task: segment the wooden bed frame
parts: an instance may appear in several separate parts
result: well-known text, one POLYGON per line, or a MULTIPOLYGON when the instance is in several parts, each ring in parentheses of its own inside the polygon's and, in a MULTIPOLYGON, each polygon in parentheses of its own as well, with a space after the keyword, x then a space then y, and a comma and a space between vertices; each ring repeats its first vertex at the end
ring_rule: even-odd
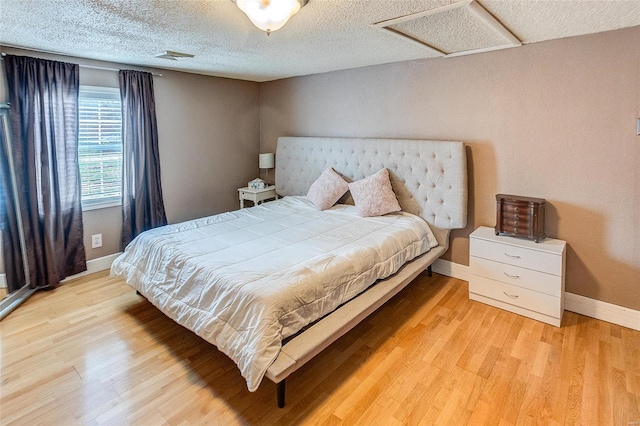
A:
POLYGON ((403 210, 420 216, 428 222, 438 241, 439 245, 421 256, 406 264, 394 275, 377 283, 365 292, 343 305, 288 341, 282 348, 280 354, 267 370, 265 376, 277 384, 278 407, 283 408, 285 403, 285 379, 394 296, 425 270, 431 271, 431 266, 448 248, 450 230, 462 228, 466 225, 467 210, 467 169, 465 148, 462 142, 414 140, 281 137, 278 141, 276 156, 276 191, 280 196, 295 195, 306 195, 310 186, 327 167, 332 167, 347 179, 358 180, 370 175, 385 167, 389 169, 393 188, 403 210))

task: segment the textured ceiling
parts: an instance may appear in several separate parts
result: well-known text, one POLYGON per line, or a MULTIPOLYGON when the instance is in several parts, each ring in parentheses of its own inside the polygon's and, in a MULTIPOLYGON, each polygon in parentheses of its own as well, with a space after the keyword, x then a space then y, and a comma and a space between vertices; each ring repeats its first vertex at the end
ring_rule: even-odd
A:
POLYGON ((374 27, 421 47, 425 48, 431 53, 440 56, 456 56, 483 52, 511 47, 518 47, 523 44, 518 38, 476 0, 459 0, 453 3, 425 11, 392 19, 374 24, 374 27))
MULTIPOLYGON (((232 0, 0 0, 0 44, 94 59, 257 81, 263 81, 350 68, 437 56, 434 52, 370 26, 375 23, 437 8, 456 2, 449 0, 312 0, 282 29, 268 36, 253 26, 232 0), (154 54, 166 50, 192 53, 196 58, 180 62, 154 58, 154 54)), ((524 44, 640 25, 640 0, 570 0, 552 1, 514 0, 479 0, 483 7, 492 14, 524 44)), ((496 35, 474 22, 462 11, 438 19, 435 27, 408 22, 400 25, 405 33, 418 32, 424 42, 446 49, 467 50, 498 41, 490 39, 496 35)))
POLYGON ((452 52, 476 49, 486 45, 504 44, 504 40, 497 34, 477 20, 468 10, 458 8, 442 14, 435 15, 393 26, 400 31, 410 35, 444 52, 452 52))

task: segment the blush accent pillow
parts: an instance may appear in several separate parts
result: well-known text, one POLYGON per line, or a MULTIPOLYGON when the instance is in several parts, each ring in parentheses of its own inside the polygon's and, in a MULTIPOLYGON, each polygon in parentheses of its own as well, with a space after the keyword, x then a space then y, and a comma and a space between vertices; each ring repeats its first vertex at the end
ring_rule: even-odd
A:
POLYGON ((346 193, 349 188, 347 182, 332 168, 327 168, 311 186, 308 191, 307 198, 310 199, 318 210, 325 210, 330 208, 346 193))
POLYGON ((355 182, 348 184, 349 189, 354 200, 356 208, 359 214, 364 217, 380 216, 388 213, 400 211, 401 209, 391 185, 389 171, 385 168, 370 176, 355 182))

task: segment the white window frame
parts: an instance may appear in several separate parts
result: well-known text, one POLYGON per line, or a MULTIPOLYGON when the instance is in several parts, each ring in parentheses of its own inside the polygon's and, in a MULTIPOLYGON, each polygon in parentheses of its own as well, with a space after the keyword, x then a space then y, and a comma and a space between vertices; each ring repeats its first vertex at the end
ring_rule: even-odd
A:
MULTIPOLYGON (((115 99, 121 101, 119 88, 94 86, 81 85, 79 91, 79 95, 81 98, 84 94, 87 97, 96 98, 115 99)), ((82 210, 86 211, 121 206, 122 204, 122 195, 118 197, 106 197, 96 200, 86 200, 81 198, 82 210)), ((78 142, 78 149, 80 148, 80 144, 78 142)))

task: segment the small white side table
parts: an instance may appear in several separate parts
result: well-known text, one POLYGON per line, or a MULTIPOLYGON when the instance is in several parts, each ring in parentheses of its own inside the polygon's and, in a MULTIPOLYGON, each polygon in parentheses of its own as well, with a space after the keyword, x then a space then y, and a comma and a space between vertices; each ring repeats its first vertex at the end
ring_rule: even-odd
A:
POLYGON ((240 209, 244 208, 244 201, 247 200, 252 201, 255 206, 266 200, 279 198, 276 192, 275 186, 268 186, 263 189, 254 189, 247 187, 238 189, 240 205, 240 209))
POLYGON ((564 309, 566 242, 561 240, 546 238, 537 243, 527 239, 504 236, 496 236, 493 228, 479 227, 470 235, 469 298, 481 302, 556 326, 560 327, 564 309))

